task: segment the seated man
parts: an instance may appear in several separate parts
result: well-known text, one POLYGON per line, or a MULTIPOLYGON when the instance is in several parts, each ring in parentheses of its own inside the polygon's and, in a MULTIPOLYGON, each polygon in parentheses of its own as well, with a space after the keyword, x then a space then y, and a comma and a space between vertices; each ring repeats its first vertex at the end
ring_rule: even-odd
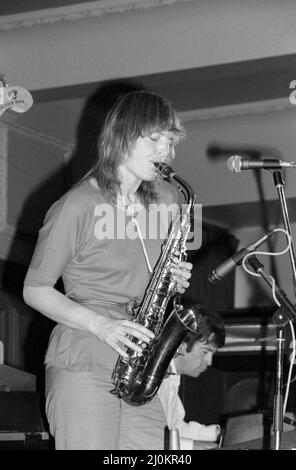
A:
MULTIPOLYGON (((210 311, 199 305, 195 305, 196 316, 199 323, 198 333, 189 331, 179 349, 178 354, 171 363, 172 371, 174 374, 165 379, 158 393, 168 421, 168 426, 170 430, 175 429, 179 431, 181 449, 188 448, 193 448, 193 441, 203 441, 216 442, 218 439, 221 431, 219 424, 203 425, 194 421, 184 422, 185 410, 178 394, 180 382, 180 375, 183 374, 194 377, 198 377, 202 373, 212 364, 212 359, 213 355, 218 349, 224 345, 225 339, 225 327, 222 318, 215 312, 210 311)), ((195 446, 195 448, 210 448, 210 445, 205 444, 204 446, 195 446)))

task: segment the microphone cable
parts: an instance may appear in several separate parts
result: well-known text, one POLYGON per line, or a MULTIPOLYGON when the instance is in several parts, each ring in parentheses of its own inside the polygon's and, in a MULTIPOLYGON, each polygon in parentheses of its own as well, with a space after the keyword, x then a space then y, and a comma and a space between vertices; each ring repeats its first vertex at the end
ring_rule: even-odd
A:
MULTIPOLYGON (((257 255, 262 255, 279 256, 285 254, 290 248, 292 240, 291 236, 285 229, 277 228, 272 231, 275 232, 282 232, 287 236, 288 243, 285 249, 279 252, 258 251, 254 251, 249 253, 243 258, 242 262, 242 266, 244 270, 252 276, 261 277, 260 274, 255 273, 254 271, 250 271, 246 265, 247 260, 250 256, 257 255)), ((291 330, 293 349, 293 351, 290 356, 290 362, 287 381, 285 394, 283 406, 283 417, 285 417, 286 408, 288 399, 291 381, 292 371, 294 365, 296 353, 295 336, 294 328, 292 320, 288 320, 289 325, 291 330)), ((276 287, 276 283, 274 277, 268 274, 270 280, 272 284, 272 292, 274 300, 278 307, 282 307, 276 296, 276 292, 275 291, 276 287)))
MULTIPOLYGON (((251 256, 258 255, 262 255, 279 256, 285 254, 290 248, 292 240, 290 235, 285 229, 279 228, 277 228, 272 231, 275 232, 283 232, 286 236, 288 240, 288 244, 286 248, 283 250, 279 252, 273 253, 275 252, 263 251, 250 251, 252 252, 246 254, 242 261, 242 266, 244 270, 252 276, 261 277, 260 274, 258 274, 253 271, 249 270, 247 266, 246 265, 247 259, 251 256)), ((272 283, 272 291, 274 300, 276 304, 280 307, 281 305, 276 297, 275 288, 275 279, 270 274, 269 277, 272 283)))

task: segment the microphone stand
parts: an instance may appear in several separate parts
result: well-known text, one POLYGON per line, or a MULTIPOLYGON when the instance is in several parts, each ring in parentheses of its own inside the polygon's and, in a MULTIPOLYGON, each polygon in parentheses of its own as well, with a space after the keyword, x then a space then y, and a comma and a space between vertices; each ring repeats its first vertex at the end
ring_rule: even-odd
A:
POLYGON ((282 172, 278 170, 275 171, 272 171, 274 184, 277 191, 280 202, 283 220, 285 228, 291 238, 291 244, 289 250, 289 254, 292 267, 293 279, 292 277, 293 285, 293 291, 296 298, 296 259, 295 250, 293 242, 289 217, 287 206, 285 193, 284 188, 284 181, 282 176, 282 172))
MULTIPOLYGON (((285 340, 283 336, 283 329, 290 319, 296 323, 296 309, 290 301, 284 291, 275 284, 275 290, 276 296, 281 306, 276 310, 272 317, 273 323, 277 325, 277 350, 276 373, 276 379, 273 412, 273 428, 275 435, 274 450, 280 450, 281 446, 281 437, 283 429, 283 387, 283 358, 284 344, 285 340)), ((247 262, 254 271, 255 273, 259 274, 264 281, 273 289, 273 284, 269 276, 264 271, 262 263, 253 255, 248 258, 247 262)))

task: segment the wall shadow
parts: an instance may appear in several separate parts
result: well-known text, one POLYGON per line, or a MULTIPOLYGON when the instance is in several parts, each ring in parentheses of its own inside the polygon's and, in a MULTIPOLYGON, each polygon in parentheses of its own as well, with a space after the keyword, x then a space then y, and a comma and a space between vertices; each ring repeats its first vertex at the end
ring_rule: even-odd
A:
MULTIPOLYGON (((92 165, 96 156, 96 141, 106 114, 115 101, 123 94, 135 90, 144 89, 141 84, 123 80, 119 80, 100 84, 95 92, 87 99, 77 127, 76 145, 72 156, 67 165, 61 164, 60 168, 37 188, 24 202, 22 212, 17 224, 15 235, 7 258, 1 261, 0 268, 0 279, 1 283, 0 296, 0 339, 4 344, 4 355, 6 364, 26 371, 35 374, 37 378, 37 390, 41 398, 41 409, 44 410, 44 366, 43 361, 49 337, 55 323, 26 305, 23 300, 22 295, 23 282, 33 253, 39 230, 42 226, 45 215, 50 206, 76 182, 81 178, 92 165)), ((56 286, 58 290, 63 291, 63 286, 60 279, 56 286)))

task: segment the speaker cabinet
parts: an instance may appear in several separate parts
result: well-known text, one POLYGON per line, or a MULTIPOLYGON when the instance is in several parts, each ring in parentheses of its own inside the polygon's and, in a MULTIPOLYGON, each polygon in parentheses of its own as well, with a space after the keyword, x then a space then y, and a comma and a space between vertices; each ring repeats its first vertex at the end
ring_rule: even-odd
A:
POLYGON ((34 392, 0 392, 0 449, 5 450, 14 449, 33 450, 46 450, 50 449, 52 444, 49 432, 44 418, 42 414, 39 394, 34 392))

